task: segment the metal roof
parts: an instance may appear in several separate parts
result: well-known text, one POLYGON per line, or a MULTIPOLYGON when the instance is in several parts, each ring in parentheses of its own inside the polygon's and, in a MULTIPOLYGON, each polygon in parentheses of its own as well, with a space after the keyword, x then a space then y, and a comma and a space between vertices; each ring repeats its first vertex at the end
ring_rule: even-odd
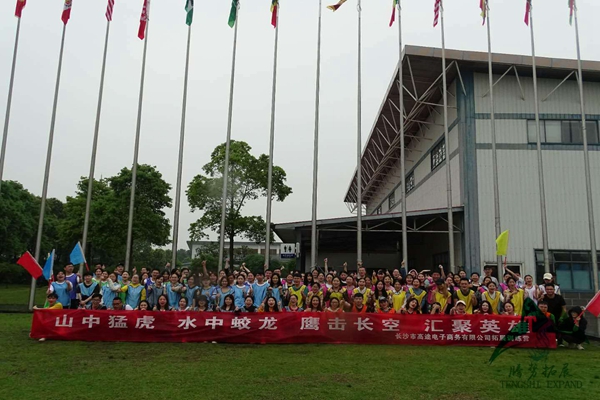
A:
MULTIPOLYGON (((427 118, 441 100, 442 92, 442 81, 441 48, 413 46, 405 46, 402 59, 403 65, 402 85, 404 89, 403 96, 405 112, 405 149, 412 140, 420 140, 422 129, 428 125, 427 118)), ((398 66, 395 71, 377 115, 362 154, 361 164, 362 174, 362 204, 367 203, 377 192, 379 185, 390 169, 400 157, 400 142, 398 125, 399 115, 399 92, 398 66)), ((448 84, 453 82, 458 75, 461 86, 457 86, 457 90, 462 87, 461 69, 484 73, 488 73, 488 52, 463 51, 446 49, 446 72, 448 84)), ((517 76, 532 76, 531 56, 492 53, 493 74, 503 74, 512 66, 517 76)), ((577 70, 577 61, 572 59, 563 59, 536 57, 537 75, 543 78, 564 79, 567 72, 577 70)), ((600 82, 600 61, 581 61, 585 80, 600 82)), ((356 209, 357 199, 356 168, 344 199, 346 203, 354 205, 352 212, 356 209)))

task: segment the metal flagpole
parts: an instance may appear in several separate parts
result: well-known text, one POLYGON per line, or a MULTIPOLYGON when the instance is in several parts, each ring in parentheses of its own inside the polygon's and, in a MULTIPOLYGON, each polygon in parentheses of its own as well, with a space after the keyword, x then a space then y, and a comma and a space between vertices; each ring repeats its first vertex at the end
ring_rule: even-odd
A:
POLYGON ((358 52, 357 57, 357 262, 362 262, 362 176, 361 163, 362 143, 361 132, 361 104, 362 100, 361 85, 361 15, 362 11, 361 4, 361 0, 358 0, 357 6, 358 16, 358 37, 357 48, 358 52))
MULTIPOLYGON (((102 104, 106 62, 110 25, 111 21, 107 20, 103 57, 100 82, 97 110, 91 157, 90 166, 90 170, 88 180, 88 186, 83 234, 81 246, 84 256, 86 250, 90 215, 95 167, 98 141, 102 104)), ((85 264, 80 264, 79 273, 82 273, 85 264)))
POLYGON ((191 25, 188 26, 187 48, 184 81, 181 124, 179 151, 176 191, 173 233, 172 260, 172 267, 176 267, 177 253, 178 237, 180 213, 181 191, 184 144, 185 128, 186 114, 187 94, 189 67, 191 32, 191 25))
POLYGON ((322 0, 319 0, 318 34, 317 45, 317 60, 316 81, 315 104, 315 117, 314 140, 313 171, 312 214, 311 237, 311 267, 316 267, 317 251, 317 206, 318 170, 319 120, 320 88, 321 39, 322 4, 322 0))
POLYGON ((400 151, 401 179, 402 223, 402 256, 406 270, 408 271, 408 252, 407 235, 406 198, 405 155, 405 143, 404 120, 403 87, 403 71, 402 42, 402 23, 401 0, 398 0, 397 6, 398 10, 399 59, 398 69, 399 83, 399 100, 400 116, 399 120, 400 130, 400 151))
POLYGON ((584 161, 586 185, 589 230, 590 238, 592 263, 594 279, 594 286, 596 292, 600 290, 598 274, 598 265, 596 245, 596 235, 595 231, 591 179, 589 154, 586 123, 585 108, 583 88, 583 81, 581 59, 578 24, 577 5, 574 0, 573 14, 574 14, 576 39, 578 70, 578 80, 580 96, 581 115, 582 121, 583 145, 584 161))
POLYGON ((270 262, 271 218, 272 208, 272 179, 273 159, 274 147, 275 125, 276 84, 277 70, 278 38, 280 4, 278 2, 276 10, 276 20, 274 46, 273 76, 272 83, 271 114, 270 139, 269 152, 268 181, 267 199, 266 222, 265 258, 265 264, 268 266, 270 262))
POLYGON ((443 88, 443 105, 445 153, 445 162, 447 185, 447 201, 449 254, 450 270, 455 271, 454 248, 452 199, 452 187, 451 178, 450 155, 449 148, 450 144, 449 139, 448 108, 447 103, 447 84, 446 69, 445 46, 444 21, 444 5, 442 0, 440 4, 442 55, 442 66, 443 88))
POLYGON ((144 37, 144 42, 142 66, 140 85, 137 120, 132 171, 131 192, 130 199, 128 223, 125 270, 129 271, 131 255, 133 222, 137 174, 141 125, 144 87, 146 63, 147 48, 150 19, 149 21, 150 7, 150 2, 148 2, 146 12, 147 14, 146 29, 144 37))
POLYGON ((0 189, 2 183, 6 149, 8 136, 8 132, 12 99, 13 86, 14 82, 14 78, 16 66, 16 62, 20 32, 21 17, 19 16, 16 31, 11 72, 9 87, 4 126, 2 142, 0 153, 0 189))
MULTIPOLYGON (((39 263, 44 222, 45 208, 49 178, 51 162, 55 123, 61 74, 66 30, 66 24, 64 24, 62 34, 59 55, 59 59, 52 111, 49 137, 42 192, 38 228, 36 240, 35 254, 35 258, 39 263)), ((29 303, 28 307, 30 311, 33 309, 35 295, 36 279, 32 278, 30 292, 29 303)))
MULTIPOLYGON (((493 180, 494 199, 495 233, 497 238, 501 233, 500 205, 499 204, 499 185, 497 160, 496 139, 495 110, 493 92, 493 75, 492 62, 491 39, 491 33, 489 11, 490 13, 489 0, 485 1, 486 13, 485 17, 487 25, 488 53, 488 70, 490 102, 491 139, 492 147, 493 180)), ((502 256, 497 256, 497 269, 499 272, 502 264, 502 256)))
POLYGON ((219 251, 218 268, 219 272, 222 268, 224 247, 226 215, 226 205, 229 165, 230 147, 232 123, 234 89, 236 60, 237 38, 239 19, 240 4, 238 0, 236 7, 237 8, 234 31, 230 85, 227 128, 226 139, 225 158, 223 170, 222 208, 221 213, 220 242, 219 251))
POLYGON ((542 230, 542 239, 544 258, 544 269, 545 273, 550 273, 548 242, 547 221, 545 195, 545 191, 541 145, 541 139, 538 96, 537 81, 537 74, 535 50, 533 19, 533 2, 531 1, 529 17, 529 23, 531 40, 532 60, 535 115, 537 147, 538 169, 538 174, 540 197, 541 218, 542 230))

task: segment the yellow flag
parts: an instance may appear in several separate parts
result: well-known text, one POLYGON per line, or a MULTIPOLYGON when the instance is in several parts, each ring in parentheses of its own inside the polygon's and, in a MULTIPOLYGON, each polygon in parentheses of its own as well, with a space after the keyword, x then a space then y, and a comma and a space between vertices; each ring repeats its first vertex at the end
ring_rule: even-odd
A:
POLYGON ((506 256, 508 251, 509 234, 509 230, 506 230, 500 234, 496 240, 497 250, 497 255, 499 256, 503 255, 506 256))

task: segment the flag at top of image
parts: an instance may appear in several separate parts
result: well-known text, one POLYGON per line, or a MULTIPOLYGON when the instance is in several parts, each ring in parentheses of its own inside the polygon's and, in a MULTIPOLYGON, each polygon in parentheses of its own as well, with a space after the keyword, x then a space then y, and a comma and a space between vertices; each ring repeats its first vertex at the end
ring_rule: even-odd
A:
POLYGON ((393 8, 390 21, 389 24, 390 27, 394 24, 395 20, 395 18, 396 8, 398 4, 398 0, 393 0, 393 8))
POLYGON ((22 11, 26 4, 26 0, 17 0, 16 4, 15 15, 16 17, 21 18, 22 14, 22 11))
POLYGON ((487 14, 487 0, 480 0, 481 17, 483 18, 482 25, 485 25, 487 14))
POLYGON ((237 18, 237 12, 239 1, 240 0, 232 0, 231 3, 231 7, 229 16, 228 21, 228 25, 233 28, 235 25, 237 18))
POLYGON ((112 17, 114 6, 114 0, 108 0, 107 8, 106 11, 105 15, 107 20, 110 21, 112 21, 112 17))
POLYGON ((72 0, 65 0, 62 14, 61 19, 65 25, 67 24, 70 18, 72 5, 72 0))
POLYGON ((273 27, 277 27, 278 7, 278 0, 271 0, 271 6, 270 10, 272 15, 271 18, 271 24, 273 27))
POLYGON ((433 26, 435 27, 438 25, 439 19, 440 14, 441 0, 435 0, 434 7, 434 15, 433 26))
POLYGON ((532 3, 531 4, 531 0, 526 0, 526 8, 524 20, 525 24, 529 26, 530 15, 532 3))
POLYGON ((333 11, 335 11, 343 5, 347 0, 339 0, 335 5, 331 5, 327 6, 327 8, 333 11))
POLYGON ((149 14, 150 0, 144 0, 142 11, 140 19, 140 23, 139 27, 138 34, 139 39, 143 40, 145 38, 147 22, 149 19, 149 14))
POLYGON ((572 25, 573 18, 575 5, 575 0, 568 0, 569 10, 570 8, 569 24, 572 25))
POLYGON ((194 0, 186 0, 185 8, 186 14, 186 25, 191 26, 193 19, 194 0))

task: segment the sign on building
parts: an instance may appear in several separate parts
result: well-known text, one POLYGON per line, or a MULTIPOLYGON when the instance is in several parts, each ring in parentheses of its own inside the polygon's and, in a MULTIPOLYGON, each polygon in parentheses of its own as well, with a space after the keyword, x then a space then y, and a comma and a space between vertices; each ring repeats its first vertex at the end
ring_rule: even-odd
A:
POLYGON ((284 243, 280 245, 280 258, 285 259, 291 259, 296 258, 296 245, 292 243, 284 243))

